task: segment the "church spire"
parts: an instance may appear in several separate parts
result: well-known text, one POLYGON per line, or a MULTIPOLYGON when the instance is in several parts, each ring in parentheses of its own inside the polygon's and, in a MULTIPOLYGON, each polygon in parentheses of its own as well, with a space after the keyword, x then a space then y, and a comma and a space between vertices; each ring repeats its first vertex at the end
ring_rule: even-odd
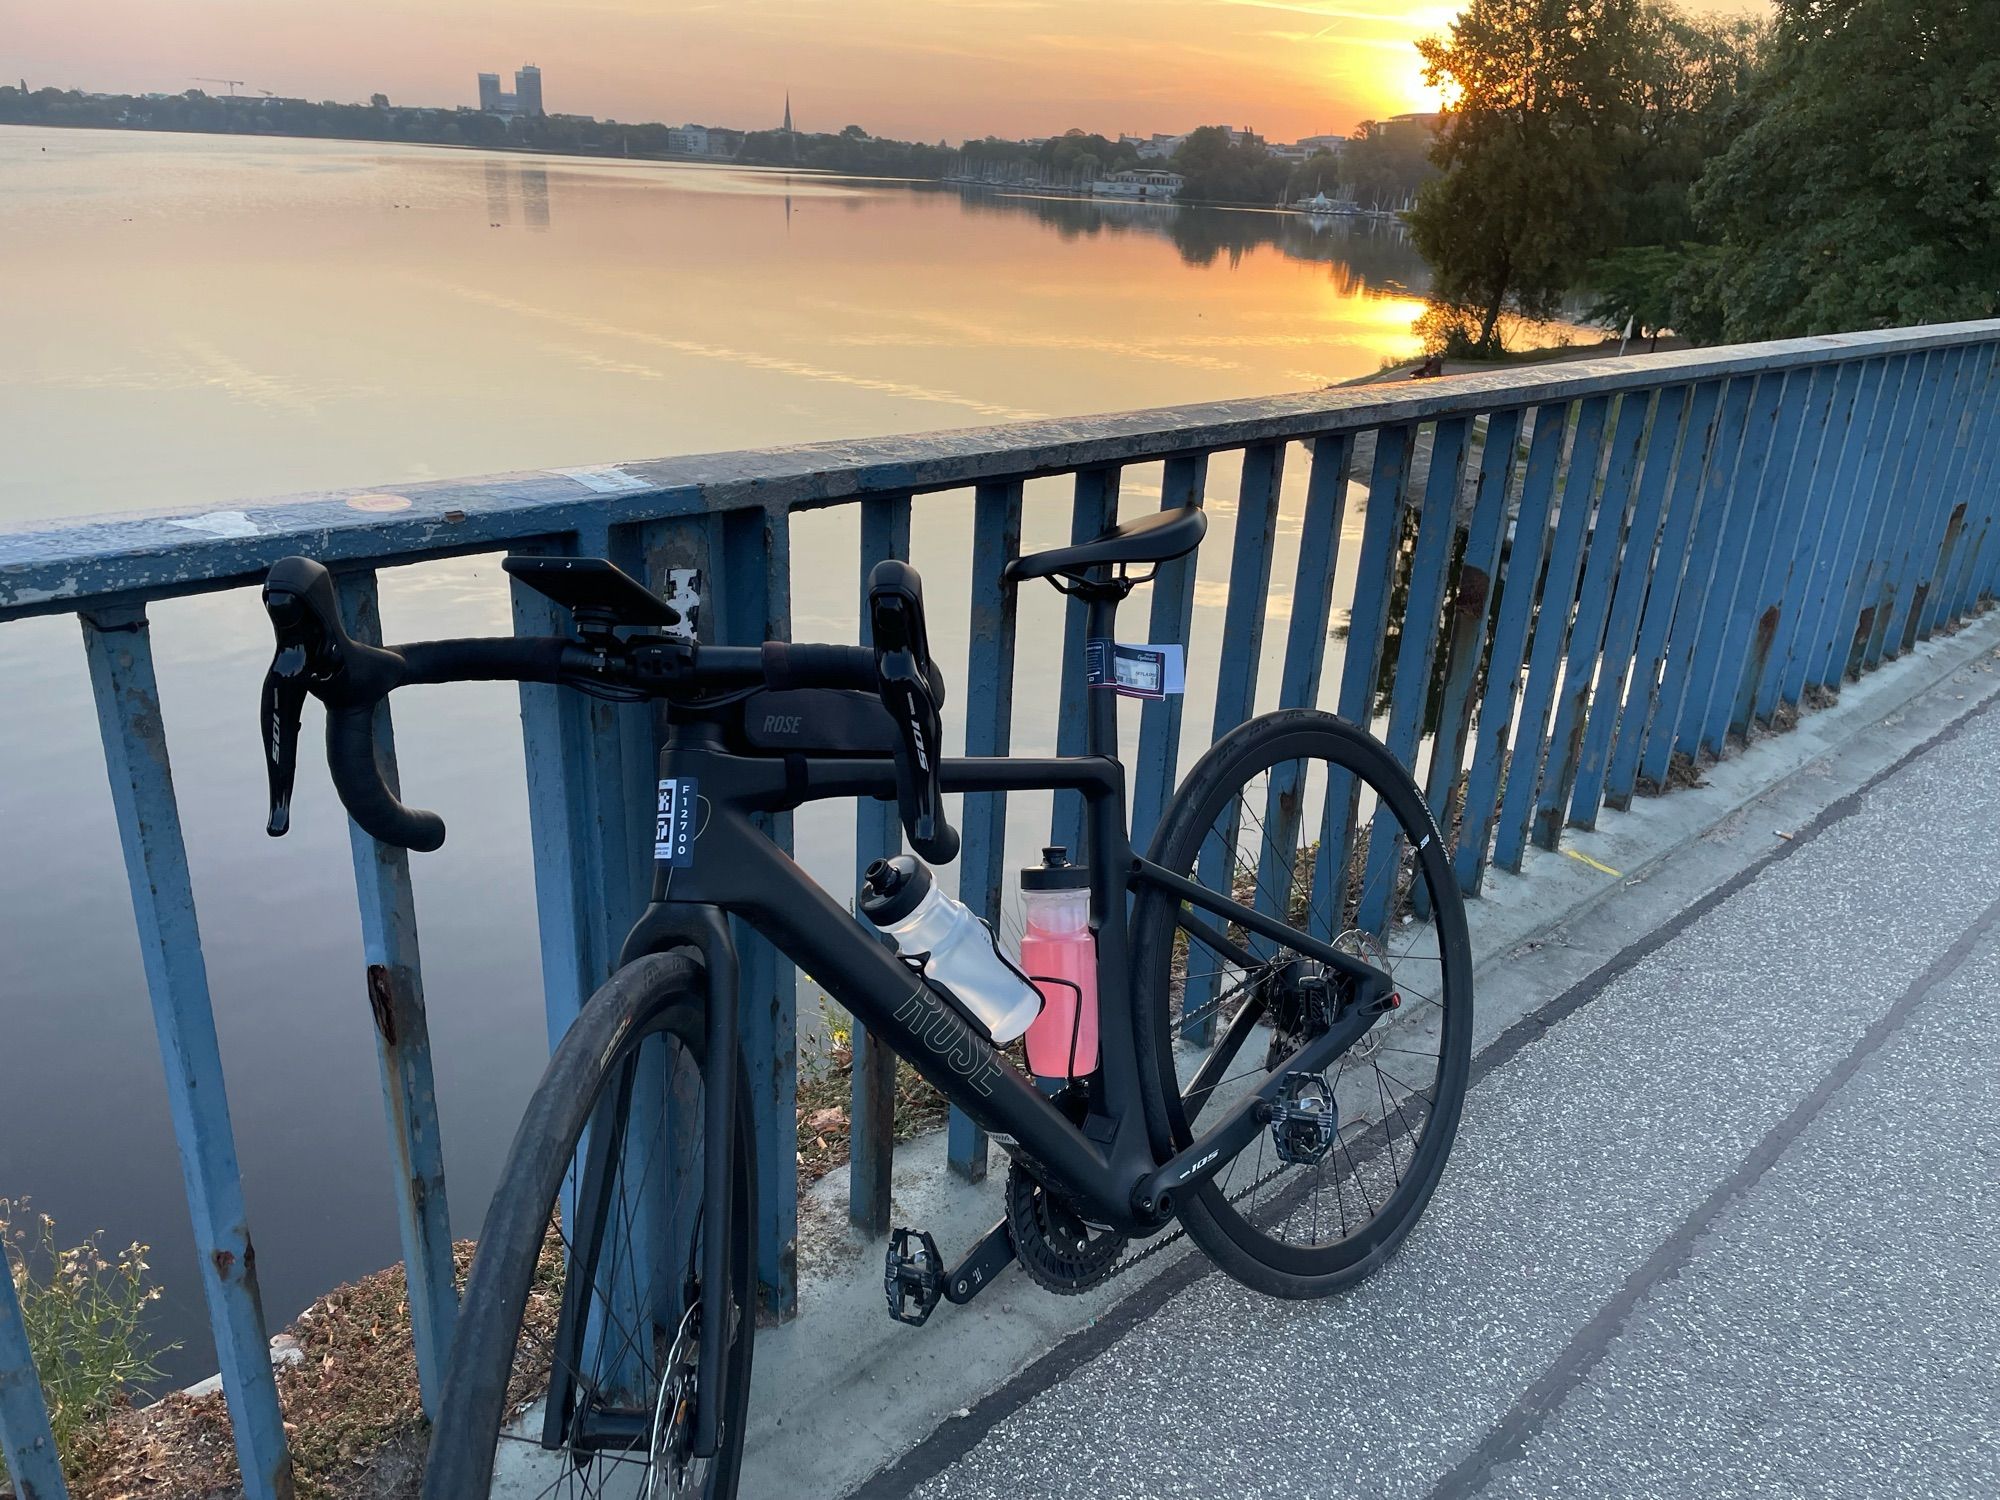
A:
POLYGON ((789 97, 788 89, 785 95, 785 103, 782 130, 785 134, 789 135, 794 133, 793 117, 789 97))

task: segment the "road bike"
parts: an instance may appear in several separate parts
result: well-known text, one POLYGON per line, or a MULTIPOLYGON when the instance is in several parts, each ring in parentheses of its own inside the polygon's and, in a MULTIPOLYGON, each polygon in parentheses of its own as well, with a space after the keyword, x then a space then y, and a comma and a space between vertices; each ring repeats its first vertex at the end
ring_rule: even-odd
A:
POLYGON ((618 967, 563 1036, 524 1115, 471 1264, 429 1457, 425 1495, 440 1500, 487 1494, 497 1466, 526 1493, 733 1496, 738 1490, 755 1323, 754 1137, 739 1038, 739 962, 729 918, 763 935, 1006 1152, 1005 1218, 954 1263, 921 1231, 897 1230, 884 1267, 889 1313, 908 1323, 979 1295, 1010 1262, 1052 1293, 1082 1292, 1183 1231, 1228 1275, 1273 1297, 1319 1298, 1380 1268, 1414 1226, 1439 1181, 1459 1120, 1469 1069, 1473 976, 1462 902, 1431 810, 1408 772, 1365 730, 1310 708, 1262 714, 1221 735, 1178 787, 1143 855, 1129 844, 1114 655, 1117 605, 1167 562, 1193 553, 1207 523, 1192 507, 1160 511, 1087 542, 1015 559, 1006 583, 1046 580, 1083 605, 1091 651, 1083 755, 986 757, 941 756, 944 680, 929 652, 920 578, 905 562, 883 561, 869 575, 870 646, 699 643, 688 611, 600 559, 508 557, 506 571, 570 612, 575 636, 434 641, 387 649, 354 641, 342 627, 330 573, 304 557, 277 562, 262 594, 279 642, 262 703, 275 834, 287 827, 303 698, 323 701, 331 778, 354 823, 385 844, 430 851, 444 840, 442 820, 401 803, 375 759, 374 710, 398 686, 475 679, 561 684, 606 698, 663 704, 652 899, 625 941, 618 967), (894 800, 910 850, 928 866, 949 866, 959 847, 946 795, 1040 791, 1081 797, 1083 836, 1074 862, 1095 954, 1097 1054, 1055 1078, 1031 1076, 937 971, 811 880, 768 835, 763 819, 823 798, 894 800))

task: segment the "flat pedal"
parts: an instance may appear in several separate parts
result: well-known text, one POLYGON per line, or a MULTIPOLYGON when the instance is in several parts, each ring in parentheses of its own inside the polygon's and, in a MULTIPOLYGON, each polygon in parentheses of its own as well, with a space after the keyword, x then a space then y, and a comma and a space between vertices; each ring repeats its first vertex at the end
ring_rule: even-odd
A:
POLYGON ((886 1254, 884 1284, 889 1313, 893 1320, 913 1326, 923 1326, 942 1298, 944 1289, 944 1268, 935 1240, 928 1232, 898 1227, 892 1233, 886 1254))

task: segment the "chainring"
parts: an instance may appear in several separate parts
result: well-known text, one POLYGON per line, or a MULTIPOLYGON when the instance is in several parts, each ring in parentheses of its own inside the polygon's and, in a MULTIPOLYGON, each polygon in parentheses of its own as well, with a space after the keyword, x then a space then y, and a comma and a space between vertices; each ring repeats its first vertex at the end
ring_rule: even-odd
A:
POLYGON ((1109 1230, 1094 1231, 1015 1162, 1010 1164, 1005 1197, 1008 1224, 1020 1265, 1037 1284, 1058 1295, 1077 1295, 1107 1280, 1114 1273, 1128 1241, 1125 1236, 1109 1230))

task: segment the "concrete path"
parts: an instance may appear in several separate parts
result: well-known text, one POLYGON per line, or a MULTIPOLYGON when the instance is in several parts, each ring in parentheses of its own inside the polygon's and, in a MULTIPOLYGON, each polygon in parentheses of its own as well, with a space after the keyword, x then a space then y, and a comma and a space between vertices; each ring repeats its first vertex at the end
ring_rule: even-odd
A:
POLYGON ((1799 829, 1734 877, 1656 928, 1629 925, 1607 904, 1577 942, 1606 956, 1579 980, 1551 955, 1547 1004, 1482 1046, 1457 1150, 1428 1216, 1390 1267, 1353 1294, 1309 1305, 1262 1300, 1187 1257, 853 1493, 864 1498, 1167 1497, 1980 1497, 2000 1490, 2000 706, 1987 700, 1799 829))

